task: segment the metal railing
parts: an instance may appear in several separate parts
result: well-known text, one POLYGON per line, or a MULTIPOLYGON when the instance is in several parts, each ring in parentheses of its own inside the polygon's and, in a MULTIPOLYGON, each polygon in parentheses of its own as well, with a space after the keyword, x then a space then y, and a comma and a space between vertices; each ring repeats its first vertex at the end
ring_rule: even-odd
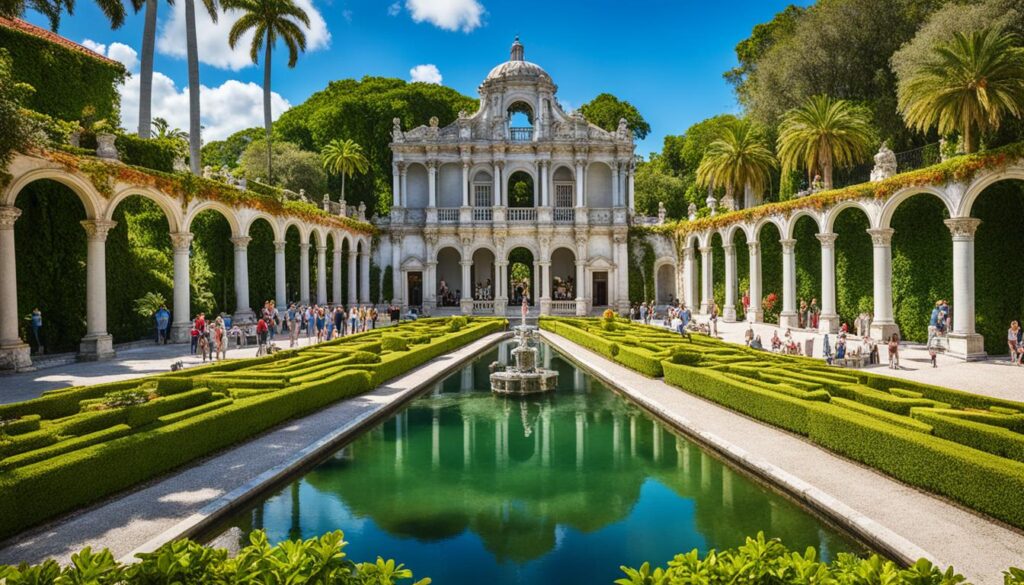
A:
MULTIPOLYGON (((940 143, 933 143, 913 149, 896 153, 895 154, 897 164, 896 173, 902 173, 941 163, 940 143)), ((837 168, 833 170, 833 188, 840 188, 870 182, 871 178, 871 173, 875 166, 874 161, 847 168, 837 168)), ((798 185, 798 192, 806 192, 810 186, 805 176, 798 185)))
POLYGON ((460 208, 437 208, 437 219, 438 223, 446 223, 450 224, 455 223, 459 223, 460 212, 460 208))
POLYGON ((507 213, 507 221, 517 223, 528 223, 537 221, 537 208, 508 208, 507 213))
POLYGON ((473 208, 473 221, 478 222, 488 222, 493 221, 493 208, 473 208))
POLYGON ((556 223, 575 223, 575 209, 571 208, 554 208, 553 213, 553 221, 556 223))
POLYGON ((575 315, 576 313, 577 301, 573 300, 568 301, 551 301, 551 313, 554 315, 575 315))
POLYGON ((533 127, 523 127, 521 128, 513 127, 509 129, 510 131, 510 140, 516 142, 527 142, 532 141, 534 132, 533 127))

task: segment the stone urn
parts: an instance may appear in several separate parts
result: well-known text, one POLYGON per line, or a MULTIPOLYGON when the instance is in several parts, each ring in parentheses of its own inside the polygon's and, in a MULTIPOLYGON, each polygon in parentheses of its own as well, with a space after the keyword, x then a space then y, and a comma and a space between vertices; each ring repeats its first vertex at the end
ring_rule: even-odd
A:
POLYGON ((114 134, 106 133, 100 133, 96 135, 97 145, 96 153, 99 158, 111 160, 118 160, 118 153, 115 145, 116 137, 114 134))

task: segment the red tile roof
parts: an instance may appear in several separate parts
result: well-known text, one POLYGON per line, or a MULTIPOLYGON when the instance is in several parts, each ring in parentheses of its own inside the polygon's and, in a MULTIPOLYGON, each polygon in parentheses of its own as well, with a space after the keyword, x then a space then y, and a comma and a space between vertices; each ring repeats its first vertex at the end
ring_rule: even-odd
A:
POLYGON ((0 16, 0 26, 21 32, 81 53, 97 60, 117 65, 123 68, 123 65, 117 61, 108 58, 73 41, 46 29, 36 26, 20 19, 11 19, 0 16))

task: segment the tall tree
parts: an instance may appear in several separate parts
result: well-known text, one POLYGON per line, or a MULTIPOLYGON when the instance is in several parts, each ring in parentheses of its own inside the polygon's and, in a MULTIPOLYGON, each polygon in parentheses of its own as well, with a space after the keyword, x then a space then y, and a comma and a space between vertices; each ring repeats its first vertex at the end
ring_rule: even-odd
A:
MULTIPOLYGON (((30 9, 40 13, 48 19, 52 30, 57 31, 62 14, 65 10, 70 15, 74 14, 75 0, 0 0, 0 15, 9 18, 19 18, 24 15, 25 11, 30 9)), ((96 0, 97 5, 115 29, 120 28, 123 24, 126 13, 126 9, 122 0, 96 0)))
POLYGON ((952 42, 937 47, 932 54, 934 59, 899 87, 899 108, 909 127, 924 133, 935 126, 942 136, 957 132, 961 136, 966 152, 971 153, 977 150, 981 136, 988 132, 997 130, 1004 118, 1011 116, 1019 118, 1024 114, 1024 49, 1015 46, 1016 37, 992 28, 967 34, 956 32, 952 42))
MULTIPOLYGON (((158 0, 132 0, 133 8, 137 12, 145 8, 143 38, 141 49, 140 72, 138 136, 142 138, 147 138, 151 137, 152 107, 152 87, 154 52, 157 23, 158 0)), ((167 0, 172 6, 174 0, 167 0)))
POLYGON ((647 136, 651 130, 650 126, 637 109, 630 103, 607 93, 602 93, 589 102, 582 105, 579 109, 587 120, 607 131, 613 131, 617 129, 620 119, 625 119, 629 128, 633 131, 635 137, 641 140, 647 136))
POLYGON ((233 49, 245 33, 252 30, 254 34, 250 47, 250 55, 253 63, 257 63, 259 52, 264 50, 264 73, 263 96, 264 119, 267 148, 268 180, 273 181, 272 150, 271 77, 272 50, 279 39, 285 43, 289 53, 288 68, 294 68, 300 51, 305 51, 306 43, 305 33, 299 25, 304 25, 308 29, 310 22, 308 15, 291 0, 221 0, 224 8, 241 10, 243 14, 232 27, 229 34, 229 44, 233 49))
POLYGON ((823 95, 810 97, 803 105, 786 113, 780 125, 777 145, 778 155, 783 165, 783 174, 798 168, 806 168, 809 178, 818 172, 822 175, 825 189, 832 188, 832 171, 837 166, 844 167, 856 164, 868 158, 875 135, 870 123, 870 113, 846 100, 836 99, 823 95))
MULTIPOLYGON (((189 86, 189 111, 190 115, 189 138, 189 154, 191 171, 195 175, 201 175, 201 125, 199 72, 196 23, 195 18, 195 0, 185 0, 187 65, 189 86)), ((204 5, 212 20, 216 23, 217 17, 217 7, 216 0, 202 0, 204 5)))
POLYGON ((748 120, 738 120, 725 127, 717 139, 710 144, 697 170, 697 179, 699 186, 712 188, 725 187, 726 197, 731 200, 737 190, 744 191, 747 186, 759 197, 771 180, 771 172, 777 164, 771 149, 767 146, 762 132, 748 120))
POLYGON ((341 200, 346 202, 345 191, 345 178, 355 173, 364 174, 369 168, 369 162, 364 154, 361 146, 352 139, 334 139, 325 146, 321 152, 322 159, 324 168, 330 173, 341 176, 342 183, 341 194, 341 200))

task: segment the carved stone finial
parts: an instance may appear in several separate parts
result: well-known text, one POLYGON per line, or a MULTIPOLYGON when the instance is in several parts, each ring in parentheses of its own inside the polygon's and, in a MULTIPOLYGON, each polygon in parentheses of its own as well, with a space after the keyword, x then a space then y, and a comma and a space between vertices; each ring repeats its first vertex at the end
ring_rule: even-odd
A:
POLYGON ((666 218, 667 212, 663 202, 659 201, 658 204, 658 224, 664 224, 666 218))
POLYGON ((404 134, 401 127, 401 121, 399 117, 393 118, 393 123, 392 138, 394 142, 398 143, 404 141, 404 134))
POLYGON ((869 179, 873 182, 881 181, 895 175, 897 171, 897 163, 896 156, 884 141, 878 152, 874 157, 875 164, 869 179))

